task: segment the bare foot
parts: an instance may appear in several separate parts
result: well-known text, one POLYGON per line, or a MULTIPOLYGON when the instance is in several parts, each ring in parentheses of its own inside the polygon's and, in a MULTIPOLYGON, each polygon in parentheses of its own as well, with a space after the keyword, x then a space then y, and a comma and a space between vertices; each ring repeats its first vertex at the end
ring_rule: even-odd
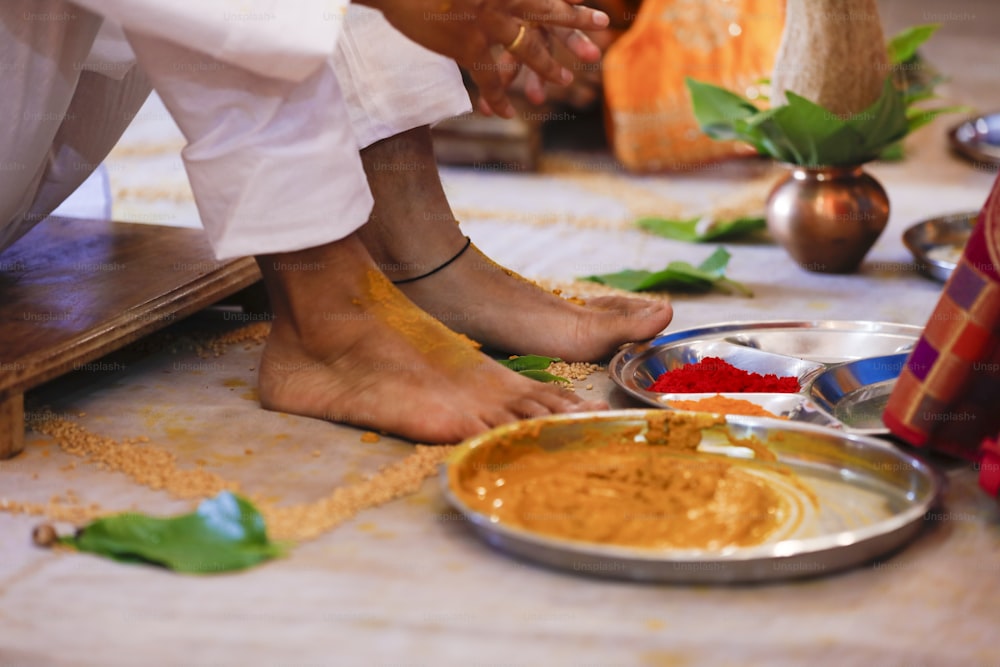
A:
MULTIPOLYGON (((592 361, 605 358, 624 342, 648 339, 664 329, 672 319, 672 309, 667 301, 620 297, 600 297, 579 305, 549 292, 494 263, 473 246, 442 271, 399 287, 413 302, 452 328, 491 348, 517 354, 539 354, 559 357, 568 361, 592 361)), ((374 259, 392 280, 403 280, 426 273, 454 256, 466 242, 453 218, 438 175, 428 130, 425 126, 387 139, 361 151, 375 203, 371 220, 358 233, 374 259), (389 164, 405 164, 412 167, 404 171, 384 168, 389 164)))
POLYGON ((536 382, 504 368, 476 349, 473 344, 414 306, 376 267, 359 240, 355 236, 311 250, 258 258, 276 316, 262 358, 259 380, 261 404, 266 408, 389 432, 417 441, 439 443, 457 442, 497 425, 521 418, 564 412, 606 409, 605 402, 587 402, 559 387, 536 382))
POLYGON ((461 257, 439 273, 399 287, 411 300, 452 328, 491 348, 515 354, 538 354, 560 358, 567 361, 596 361, 608 356, 623 343, 651 338, 664 329, 672 318, 672 309, 667 301, 611 296, 588 299, 581 305, 550 292, 493 262, 473 245, 461 257))

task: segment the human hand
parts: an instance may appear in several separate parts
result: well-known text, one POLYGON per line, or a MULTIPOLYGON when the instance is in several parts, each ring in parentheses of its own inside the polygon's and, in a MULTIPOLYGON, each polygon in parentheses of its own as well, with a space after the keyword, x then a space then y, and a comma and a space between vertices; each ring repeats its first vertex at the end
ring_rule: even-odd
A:
POLYGON ((581 59, 598 59, 600 51, 579 31, 604 29, 609 23, 609 17, 603 12, 580 6, 581 0, 359 0, 364 4, 379 10, 394 27, 418 44, 453 59, 469 73, 481 93, 481 107, 505 117, 513 117, 514 111, 505 89, 523 64, 535 74, 539 91, 542 80, 566 86, 574 76, 553 57, 550 32, 581 59), (493 55, 492 45, 505 46, 506 53, 499 62, 493 55))
MULTIPOLYGON (((563 28, 546 28, 537 28, 548 42, 553 57, 563 66, 577 68, 579 63, 596 63, 600 61, 602 51, 589 35, 579 30, 563 28)), ((520 64, 514 56, 504 51, 497 62, 505 88, 514 87, 522 91, 527 99, 534 104, 541 104, 548 98, 551 89, 535 70, 521 68, 520 64)), ((586 101, 590 101, 594 95, 592 91, 600 86, 600 71, 596 69, 586 69, 575 76, 576 80, 567 90, 571 98, 584 96, 579 90, 587 91, 589 95, 586 101)), ((491 115, 492 111, 486 102, 480 98, 479 111, 486 115, 491 115)))

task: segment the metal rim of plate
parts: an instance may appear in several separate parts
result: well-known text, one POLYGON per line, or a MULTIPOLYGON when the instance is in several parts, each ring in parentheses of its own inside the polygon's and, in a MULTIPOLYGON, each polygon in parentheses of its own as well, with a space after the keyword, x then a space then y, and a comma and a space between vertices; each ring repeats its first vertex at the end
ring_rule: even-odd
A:
MULTIPOLYGON (((831 574, 875 559, 904 545, 919 533, 924 516, 935 505, 943 487, 942 476, 923 460, 875 437, 850 434, 808 424, 785 422, 781 424, 772 419, 731 415, 726 417, 727 428, 736 430, 738 438, 778 432, 794 432, 834 441, 857 456, 859 452, 878 459, 881 470, 907 474, 897 489, 910 503, 887 519, 859 528, 804 538, 786 539, 769 544, 718 551, 686 549, 665 550, 632 548, 543 536, 536 532, 491 521, 489 517, 469 508, 451 489, 449 477, 450 466, 461 465, 464 456, 443 465, 439 477, 446 499, 468 520, 479 537, 494 548, 509 555, 577 574, 628 580, 690 584, 721 584, 778 581, 831 574)), ((630 424, 646 420, 655 410, 624 410, 557 415, 530 420, 543 423, 545 427, 602 421, 630 424)), ((523 428, 524 422, 504 425, 468 440, 465 444, 470 450, 523 428)), ((845 453, 843 466, 838 472, 846 480, 860 480, 859 469, 845 463, 851 459, 845 453)), ((814 460, 804 464, 815 468, 814 460)))
MULTIPOLYGON (((910 341, 909 346, 915 345, 922 332, 920 326, 874 321, 807 320, 799 321, 776 320, 772 321, 747 321, 723 323, 681 330, 660 335, 648 341, 628 345, 614 356, 608 367, 609 376, 622 390, 644 403, 663 409, 675 409, 665 403, 664 397, 674 400, 705 397, 705 394, 662 394, 646 390, 637 377, 644 361, 659 352, 690 347, 697 343, 709 342, 758 333, 801 332, 827 332, 840 334, 903 337, 910 341)), ((783 357, 786 361, 799 360, 812 363, 813 368, 800 375, 802 390, 796 394, 744 394, 721 392, 726 396, 750 400, 763 396, 775 398, 793 396, 799 397, 792 419, 846 430, 858 435, 885 435, 889 430, 882 426, 854 428, 837 418, 835 408, 822 395, 813 396, 813 386, 823 375, 867 358, 879 363, 892 364, 896 370, 893 376, 879 378, 879 382, 896 379, 902 366, 896 356, 909 350, 896 349, 869 356, 859 355, 846 355, 830 363, 803 356, 784 353, 766 352, 776 357, 783 357)), ((765 372, 782 371, 776 368, 765 372)), ((854 387, 860 392, 864 387, 854 387)), ((763 370, 746 368, 758 372, 763 370)))
POLYGON ((949 144, 961 156, 975 163, 996 166, 1000 165, 1000 111, 968 119, 952 127, 948 133, 949 144))
POLYGON ((920 271, 934 279, 945 282, 957 266, 957 262, 934 258, 928 254, 937 248, 955 248, 961 251, 972 232, 973 227, 978 216, 978 210, 930 218, 913 225, 904 232, 902 239, 914 258, 920 271))

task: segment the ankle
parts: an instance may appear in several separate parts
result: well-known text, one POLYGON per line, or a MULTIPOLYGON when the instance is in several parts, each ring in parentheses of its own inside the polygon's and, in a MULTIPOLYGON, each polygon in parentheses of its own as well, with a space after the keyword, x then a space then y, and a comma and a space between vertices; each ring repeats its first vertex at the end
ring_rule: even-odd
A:
MULTIPOLYGON (((415 278, 431 272, 461 255, 468 248, 469 238, 463 235, 450 212, 446 215, 453 225, 446 231, 440 226, 432 230, 414 221, 412 233, 405 234, 393 233, 386 227, 381 225, 373 218, 359 232, 359 237, 377 267, 394 283, 415 278)), ((412 211, 402 215, 413 216, 412 211)))
POLYGON ((305 343, 309 342, 310 332, 324 332, 334 323, 350 323, 363 319, 364 308, 362 299, 365 293, 369 272, 377 272, 364 247, 354 234, 344 239, 322 246, 299 251, 256 257, 275 314, 271 335, 287 339, 296 338, 305 343))

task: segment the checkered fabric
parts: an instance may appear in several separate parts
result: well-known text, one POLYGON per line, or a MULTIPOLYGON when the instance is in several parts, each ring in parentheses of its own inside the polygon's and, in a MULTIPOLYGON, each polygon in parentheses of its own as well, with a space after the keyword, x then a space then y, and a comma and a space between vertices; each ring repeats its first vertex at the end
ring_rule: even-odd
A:
POLYGON ((1000 180, 999 176, 962 256, 925 328, 921 338, 908 359, 891 395, 883 419, 891 432, 912 445, 926 447, 977 461, 983 441, 1000 433, 1000 269, 1000 180))

